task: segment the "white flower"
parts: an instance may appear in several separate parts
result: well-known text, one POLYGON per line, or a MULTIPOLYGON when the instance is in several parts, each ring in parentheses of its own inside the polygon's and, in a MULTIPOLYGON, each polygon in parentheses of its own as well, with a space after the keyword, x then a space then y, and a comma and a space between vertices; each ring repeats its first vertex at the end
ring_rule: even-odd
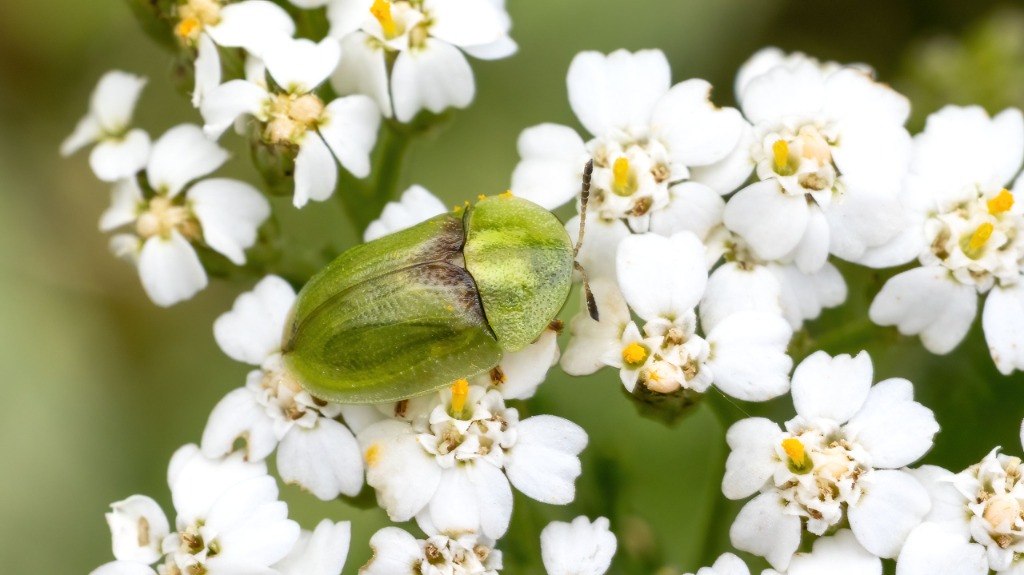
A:
POLYGON ((446 208, 437 197, 428 190, 418 185, 413 185, 403 192, 399 202, 387 202, 379 218, 370 223, 364 233, 363 240, 367 242, 413 226, 431 217, 447 212, 446 208))
POLYGON ((309 199, 321 201, 331 196, 337 183, 336 159, 347 170, 357 177, 366 177, 370 171, 369 154, 375 143, 380 120, 380 113, 371 98, 359 95, 336 99, 326 105, 313 91, 337 65, 341 53, 337 42, 329 38, 317 43, 304 39, 279 38, 261 54, 267 70, 284 92, 270 92, 265 86, 245 80, 232 80, 218 87, 205 98, 200 108, 208 135, 218 137, 241 115, 250 114, 264 124, 262 138, 268 144, 296 148, 294 205, 301 208, 309 199))
POLYGON ((422 109, 438 114, 449 107, 464 108, 473 100, 475 89, 472 71, 463 53, 482 59, 497 59, 512 55, 518 47, 508 35, 511 23, 502 0, 394 0, 331 0, 328 10, 332 36, 341 40, 344 50, 342 60, 331 81, 335 87, 342 94, 360 93, 369 95, 376 101, 385 116, 408 122, 422 109), (393 57, 393 66, 387 63, 393 57))
POLYGON ((1015 574, 1024 570, 1024 562, 1021 558, 1024 551, 1024 484, 1020 458, 1001 454, 996 447, 978 463, 957 474, 936 466, 924 466, 914 471, 915 477, 927 487, 932 499, 932 508, 924 523, 910 534, 898 560, 897 575, 922 575, 935 573, 984 574, 990 571, 1015 574))
POLYGON ((571 128, 547 123, 524 130, 517 143, 522 159, 512 176, 512 192, 552 210, 576 195, 582 171, 588 157, 594 160, 590 208, 599 220, 626 220, 634 232, 654 231, 665 236, 686 229, 699 233, 719 223, 722 203, 718 193, 728 193, 745 180, 753 165, 726 161, 741 144, 749 127, 735 108, 716 108, 709 100, 711 86, 703 80, 691 79, 671 87, 668 61, 660 51, 649 50, 632 53, 620 50, 606 56, 592 51, 577 54, 570 67, 567 80, 571 108, 592 137, 587 143, 571 128), (691 169, 705 167, 704 175, 718 187, 708 187, 691 169))
POLYGON ((206 573, 210 575, 228 575, 241 572, 274 574, 270 567, 285 557, 299 538, 300 530, 297 524, 287 518, 287 505, 279 500, 276 483, 266 472, 265 464, 244 462, 240 453, 221 459, 207 459, 195 445, 185 445, 173 455, 168 472, 168 479, 177 516, 173 532, 160 507, 149 497, 135 496, 112 505, 112 511, 107 517, 112 533, 116 560, 95 570, 93 574, 114 575, 151 574, 156 572, 149 565, 163 561, 159 566, 160 573, 206 573))
POLYGON ((133 233, 115 235, 111 241, 111 250, 116 254, 137 263, 142 284, 150 298, 159 306, 168 306, 191 297, 206 286, 207 276, 192 244, 204 245, 220 253, 238 266, 246 263, 244 250, 255 243, 258 228, 270 215, 270 204, 254 187, 240 181, 223 178, 200 179, 219 168, 228 158, 228 152, 207 139, 196 125, 182 124, 169 130, 154 144, 145 166, 145 174, 150 193, 144 194, 135 176, 117 182, 112 193, 112 204, 101 217, 100 230, 109 231, 129 225, 134 225, 133 233))
MULTIPOLYGON (((882 575, 882 560, 864 549, 849 529, 841 529, 833 536, 815 540, 811 553, 796 553, 784 575, 818 575, 825 573, 836 575, 882 575)), ((776 570, 765 570, 762 575, 780 575, 776 570)))
POLYGON ((569 374, 579 375, 593 372, 603 364, 619 368, 623 384, 631 393, 638 383, 657 393, 674 393, 682 388, 702 393, 712 384, 731 396, 750 401, 763 401, 785 393, 789 388, 788 373, 792 363, 785 351, 792 332, 790 327, 780 315, 757 310, 735 310, 729 313, 706 313, 702 307, 700 315, 704 336, 698 335, 697 306, 704 294, 708 278, 704 246, 691 232, 679 232, 668 238, 652 233, 629 236, 619 243, 616 265, 621 296, 613 285, 596 279, 593 286, 602 316, 600 323, 579 315, 571 324, 573 335, 561 365, 569 374), (643 332, 629 320, 630 314, 624 303, 645 321, 643 332))
POLYGON ((278 472, 286 482, 296 483, 322 500, 331 500, 342 494, 353 496, 359 493, 363 484, 362 456, 355 438, 345 425, 336 420, 341 411, 341 406, 316 399, 288 374, 281 363, 281 341, 288 315, 296 296, 290 285, 278 276, 267 276, 253 290, 238 296, 231 311, 219 317, 214 326, 215 338, 223 350, 233 359, 261 367, 249 373, 245 387, 232 391, 220 401, 211 414, 202 438, 203 453, 214 458, 231 452, 237 438, 245 438, 247 460, 264 460, 276 447, 278 472))
MULTIPOLYGON (((577 425, 556 416, 540 415, 519 421, 517 409, 506 407, 500 391, 470 385, 463 379, 434 396, 428 412, 409 421, 388 419, 371 424, 359 431, 358 438, 367 466, 367 483, 376 488, 378 502, 394 521, 404 521, 414 517, 427 533, 480 533, 492 539, 500 538, 507 528, 512 509, 511 484, 531 498, 551 504, 568 504, 575 496, 574 482, 581 470, 578 455, 587 443, 586 433, 577 425)), ((406 415, 405 403, 400 401, 397 415, 406 415)))
POLYGON ((817 536, 846 519, 861 546, 884 559, 896 557, 908 533, 921 522, 930 507, 928 495, 919 482, 900 468, 920 458, 930 447, 938 426, 931 411, 913 400, 911 383, 901 378, 888 379, 872 386, 872 363, 867 354, 831 356, 817 351, 797 366, 792 379, 792 395, 798 416, 786 423, 784 431, 766 418, 749 418, 732 425, 726 436, 731 449, 722 486, 726 498, 739 499, 761 492, 743 507, 729 532, 736 548, 765 556, 775 569, 785 570, 798 546, 803 528, 817 536))
POLYGON ((424 540, 418 540, 406 531, 397 527, 385 527, 374 534, 369 541, 374 555, 367 564, 359 570, 362 575, 409 575, 414 573, 424 575, 496 575, 502 566, 502 553, 494 548, 494 541, 474 534, 463 534, 451 537, 439 534, 430 536, 424 540))
POLYGON ((685 574, 688 575, 750 575, 750 571, 744 562, 732 553, 723 553, 715 562, 711 567, 704 567, 698 570, 696 574, 685 574))
POLYGON ((545 526, 541 533, 541 549, 543 563, 548 575, 601 575, 608 570, 617 546, 616 536, 609 530, 609 520, 601 516, 592 523, 584 516, 578 516, 570 523, 554 521, 545 526))
POLYGON ((194 48, 197 54, 195 62, 195 83, 192 102, 197 108, 206 96, 221 83, 221 66, 218 46, 243 49, 257 57, 262 57, 267 45, 282 36, 291 37, 296 27, 287 12, 279 6, 267 0, 250 0, 227 4, 221 0, 186 0, 176 6, 174 33, 183 46, 194 48))
POLYGON ((991 119, 980 107, 961 108, 949 106, 929 116, 924 132, 915 137, 912 168, 906 182, 908 222, 904 233, 872 255, 879 265, 898 265, 916 257, 921 266, 891 277, 871 305, 870 318, 879 325, 896 325, 902 334, 920 334, 924 347, 936 354, 948 353, 964 338, 977 313, 978 295, 987 295, 982 316, 983 330, 996 367, 1005 375, 1024 366, 1024 282, 1021 282, 1024 258, 1024 209, 1014 201, 1024 186, 1020 178, 1006 190, 1024 160, 1024 119, 1018 109, 1007 109, 991 119))
POLYGON ((131 118, 140 93, 146 82, 145 78, 119 71, 109 71, 101 78, 91 96, 89 112, 80 120, 73 133, 66 138, 61 145, 60 151, 63 156, 67 156, 92 143, 97 143, 90 155, 90 165, 99 180, 111 182, 130 177, 144 167, 149 156, 150 138, 144 130, 130 128, 131 118))
POLYGON ((303 530, 294 546, 287 556, 273 566, 275 571, 281 575, 340 575, 347 558, 351 537, 351 527, 348 521, 336 523, 326 519, 321 521, 313 532, 303 530))
POLYGON ((909 162, 910 137, 903 125, 909 113, 909 101, 878 81, 862 67, 844 67, 831 63, 824 65, 799 53, 786 58, 778 50, 770 49, 756 54, 739 73, 737 95, 745 116, 754 125, 754 141, 749 157, 755 164, 758 181, 737 192, 725 206, 725 225, 743 237, 761 260, 791 259, 808 274, 822 268, 829 253, 850 261, 859 261, 869 249, 885 245, 901 230, 900 189, 909 162))

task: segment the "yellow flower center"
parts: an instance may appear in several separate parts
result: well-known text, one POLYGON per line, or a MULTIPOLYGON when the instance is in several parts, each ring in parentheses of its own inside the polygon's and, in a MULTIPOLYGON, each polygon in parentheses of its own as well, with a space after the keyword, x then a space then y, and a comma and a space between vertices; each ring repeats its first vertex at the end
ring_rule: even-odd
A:
POLYGON ((1014 203, 1014 199, 1012 193, 1003 188, 998 195, 987 202, 988 210, 991 214, 995 215, 1009 211, 1012 207, 1014 203))
POLYGON ((173 230, 177 230, 187 240, 197 239, 200 235, 199 223, 193 218, 186 207, 175 204, 173 199, 163 195, 158 195, 149 202, 147 210, 139 216, 136 222, 136 232, 144 239, 154 236, 169 238, 173 230))
POLYGON ((622 356, 623 360, 626 364, 634 367, 642 364, 648 358, 648 350, 643 346, 637 342, 633 342, 626 346, 622 351, 622 356))
POLYGON ((995 227, 990 223, 986 222, 980 225, 971 236, 968 246, 970 252, 978 251, 990 238, 995 227))
POLYGON ((389 39, 398 36, 397 26, 391 14, 391 4, 386 0, 375 0, 370 9, 371 14, 377 19, 381 26, 385 36, 389 39))
POLYGON ((797 467, 803 467, 806 462, 806 451, 804 445, 797 438, 788 438, 782 441, 782 447, 793 464, 797 467))
POLYGON ((177 14, 179 21, 175 27, 174 32, 182 42, 190 43, 195 41, 204 27, 217 24, 220 19, 221 6, 219 0, 188 0, 187 2, 179 6, 177 14))
POLYGON ((463 379, 459 379, 451 386, 452 400, 452 415, 457 418, 461 416, 464 410, 469 390, 469 385, 467 380, 463 379))
POLYGON ((775 171, 784 175, 789 173, 789 145, 783 138, 773 142, 772 149, 775 167, 775 171))

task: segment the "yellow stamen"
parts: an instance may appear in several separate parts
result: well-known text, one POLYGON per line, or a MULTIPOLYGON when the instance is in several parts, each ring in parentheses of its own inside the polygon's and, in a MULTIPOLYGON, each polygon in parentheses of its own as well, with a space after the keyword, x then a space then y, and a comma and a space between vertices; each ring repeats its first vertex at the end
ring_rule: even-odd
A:
POLYGON ((386 0, 375 0, 370 10, 371 14, 376 18, 381 25, 384 33, 386 37, 391 38, 397 35, 397 27, 392 17, 391 10, 391 4, 386 0))
POLYGON ((175 34, 182 38, 189 38, 200 28, 201 23, 197 17, 187 17, 180 21, 175 28, 175 34))
POLYGON ((636 342, 633 342, 626 346, 622 351, 622 357, 624 362, 629 365, 634 366, 642 364, 647 359, 648 351, 645 347, 636 342))
POLYGON ((1012 193, 1008 190, 1003 188, 998 195, 987 202, 988 210, 993 215, 1006 212, 1010 210, 1015 202, 1012 193))
POLYGON ((462 207, 462 206, 455 205, 453 208, 453 212, 457 214, 461 212, 463 208, 462 207))
POLYGON ((792 462, 798 467, 802 467, 806 460, 806 453, 804 445, 797 438, 788 438, 782 441, 782 446, 792 462))
POLYGON ((509 190, 505 190, 507 191, 499 195, 499 197, 504 198, 508 198, 513 196, 513 193, 509 190))
POLYGON ((618 188, 623 189, 627 187, 629 180, 629 174, 630 168, 628 159, 625 157, 619 157, 613 164, 614 185, 618 188))
POLYGON ((368 467, 372 467, 376 464, 380 457, 380 446, 375 443, 369 446, 365 452, 364 457, 368 467))
POLYGON ((478 200, 482 200, 486 198, 486 195, 484 194, 480 194, 477 196, 478 200))
POLYGON ((451 386, 452 400, 452 409, 453 415, 457 417, 461 415, 464 410, 469 390, 469 385, 467 380, 463 379, 459 379, 451 386))
POLYGON ((789 147, 787 142, 783 139, 778 139, 772 146, 776 171, 784 170, 788 166, 789 158, 789 147))
POLYGON ((991 223, 986 222, 980 225, 971 236, 969 243, 969 249, 972 251, 977 250, 983 246, 988 241, 992 234, 994 227, 991 223))

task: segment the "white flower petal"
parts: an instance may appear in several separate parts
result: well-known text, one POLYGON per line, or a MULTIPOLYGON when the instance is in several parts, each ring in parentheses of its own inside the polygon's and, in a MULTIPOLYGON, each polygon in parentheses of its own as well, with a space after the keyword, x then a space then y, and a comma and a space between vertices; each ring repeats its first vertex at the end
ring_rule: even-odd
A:
POLYGON ((731 450, 725 465, 725 471, 722 482, 722 491, 726 498, 735 500, 745 498, 759 491, 771 477, 777 464, 776 447, 782 440, 782 432, 777 424, 765 418, 747 418, 733 424, 727 432, 726 441, 731 450))
POLYGON ((244 182, 223 178, 201 180, 188 191, 188 196, 192 209, 202 228, 203 240, 209 247, 222 254, 236 265, 243 265, 245 261, 244 251, 255 243, 258 229, 266 220, 271 212, 269 202, 256 188, 244 182))
POLYGON ((328 37, 318 43, 302 38, 296 39, 285 37, 278 37, 266 47, 261 56, 271 77, 289 93, 302 94, 310 92, 329 77, 337 66, 341 55, 341 46, 336 39, 328 37))
POLYGON ((825 96, 825 83, 823 73, 816 64, 808 60, 802 60, 791 66, 777 66, 753 78, 748 82, 740 96, 744 114, 752 123, 779 121, 787 117, 805 118, 814 117, 823 107, 825 96))
POLYGON ((808 554, 797 554, 793 559, 786 575, 818 575, 825 572, 831 575, 882 575, 882 560, 863 548, 849 529, 841 529, 834 536, 818 538, 814 543, 812 552, 808 554))
MULTIPOLYGON (((784 64, 787 58, 787 54, 777 47, 771 46, 760 49, 743 63, 738 71, 733 88, 738 100, 752 79, 765 73, 777 66, 784 64)), ((802 54, 796 53, 793 56, 804 57, 802 54)))
POLYGON ((196 445, 190 444, 181 448, 173 455, 168 470, 168 481, 178 522, 188 524, 198 519, 207 517, 212 507, 219 498, 238 484, 256 478, 265 477, 269 479, 265 462, 261 461, 245 461, 243 452, 235 452, 224 458, 206 458, 196 445))
POLYGON ((843 175, 846 188, 846 194, 834 199, 825 211, 828 222, 825 242, 831 252, 841 258, 851 261, 858 260, 868 248, 882 245, 893 239, 907 222, 898 198, 898 188, 894 182, 887 187, 873 183, 874 177, 858 178, 843 175))
POLYGON ((363 486, 363 474, 362 455, 354 437, 348 428, 334 420, 320 417, 314 429, 307 429, 297 426, 293 427, 282 440, 278 449, 277 460, 279 474, 284 482, 297 484, 325 502, 337 498, 339 494, 356 496, 363 486))
POLYGON ((106 73, 100 80, 91 96, 90 105, 90 115, 94 117, 102 130, 108 133, 117 133, 127 128, 130 122, 138 99, 147 81, 147 78, 124 72, 115 70, 106 73))
POLYGON ((845 281, 837 268, 827 262, 820 270, 811 274, 804 274, 794 265, 783 265, 771 264, 767 267, 777 279, 780 287, 780 301, 783 313, 794 329, 798 330, 805 320, 816 319, 823 309, 838 306, 846 300, 847 292, 845 281))
POLYGON ((182 124, 172 128, 163 134, 153 145, 147 168, 147 174, 150 184, 156 191, 173 196, 177 195, 187 184, 218 169, 229 157, 228 152, 206 137, 200 127, 190 124, 182 124))
POLYGON ((162 557, 160 546, 162 539, 169 534, 169 521, 160 506, 151 498, 141 495, 133 495, 127 499, 111 504, 111 512, 106 514, 106 519, 111 531, 114 555, 118 560, 152 564, 162 557))
POLYGON ((792 395, 797 414, 805 418, 828 418, 840 423, 846 422, 858 412, 868 396, 872 385, 873 368, 870 356, 864 351, 852 357, 846 354, 831 357, 823 351, 818 351, 804 359, 795 369, 792 379, 792 395))
POLYGON ((142 192, 135 177, 118 181, 111 189, 111 206, 102 214, 99 227, 101 231, 109 231, 134 222, 144 204, 142 192))
POLYGON ((475 58, 483 60, 492 60, 505 58, 514 55, 518 50, 518 45, 511 37, 504 36, 495 41, 487 44, 468 46, 461 46, 462 51, 475 58))
MULTIPOLYGON (((278 500, 279 491, 275 480, 267 474, 238 482, 222 492, 214 501, 207 516, 203 518, 205 525, 219 531, 226 531, 251 522, 259 509, 267 504, 278 507, 283 503, 278 500)), ((263 519, 268 519, 273 516, 279 516, 284 519, 287 515, 286 510, 282 516, 277 509, 267 510, 267 516, 263 519)))
POLYGON ((65 157, 72 155, 77 151, 86 146, 101 139, 104 135, 103 128, 95 117, 90 114, 85 116, 77 123, 75 128, 71 134, 62 141, 60 148, 60 154, 65 157))
POLYGON ((932 523, 924 523, 909 535, 899 555, 896 568, 896 575, 987 575, 989 571, 984 547, 951 533, 932 523))
POLYGON ((887 281, 870 306, 869 315, 872 321, 879 325, 895 325, 903 335, 920 334, 923 345, 931 352, 939 355, 947 353, 959 344, 966 334, 977 312, 977 296, 974 286, 961 284, 951 277, 945 268, 936 266, 915 268, 897 275, 887 281))
POLYGON ((125 178, 134 177, 137 172, 144 168, 148 160, 151 146, 149 135, 141 129, 133 129, 119 139, 106 139, 97 144, 90 154, 90 166, 97 177, 103 181, 112 182, 125 178))
POLYGON ((175 230, 166 239, 156 236, 149 238, 143 245, 138 262, 139 273, 144 289, 152 301, 159 306, 166 307, 190 298, 207 285, 207 277, 193 247, 175 230))
MULTIPOLYGON (((388 87, 388 77, 385 53, 376 40, 364 32, 359 31, 346 36, 342 41, 342 54, 338 65, 331 77, 331 84, 340 95, 364 94, 370 97, 376 102, 384 117, 388 118, 392 117, 391 98, 388 87)), ((340 3, 333 1, 332 6, 340 3)))
POLYGON ((498 41, 507 36, 508 26, 508 19, 493 3, 476 0, 434 0, 430 5, 430 14, 431 18, 430 35, 458 47, 490 44, 498 41))
POLYGON ((888 86, 875 80, 871 74, 864 70, 854 67, 846 67, 829 74, 825 81, 825 99, 824 114, 828 117, 845 124, 870 123, 902 126, 910 115, 910 103, 908 99, 888 86))
POLYGON ((317 133, 307 133, 299 147, 299 151, 295 160, 295 188, 293 202, 297 208, 303 207, 309 200, 322 201, 328 198, 333 194, 337 181, 337 166, 334 158, 329 148, 317 133))
MULTIPOLYGON (((610 220, 591 218, 587 221, 584 238, 577 256, 577 260, 585 269, 591 282, 600 277, 612 279, 616 277, 616 264, 617 258, 608 256, 617 252, 619 244, 623 239, 632 235, 626 224, 618 219, 610 220)), ((564 225, 575 245, 579 236, 580 216, 575 216, 564 225)))
POLYGON ((784 193, 775 179, 756 182, 739 191, 729 199, 725 207, 723 218, 727 227, 742 236, 757 255, 764 260, 771 260, 781 258, 795 249, 806 232, 810 215, 810 209, 804 197, 791 196, 784 193))
POLYGON ((708 165, 720 161, 735 149, 743 133, 745 122, 736 108, 718 108, 710 102, 711 84, 701 79, 691 79, 675 85, 656 103, 651 119, 651 126, 654 136, 664 142, 672 160, 687 166, 708 165))
POLYGON ((1024 117, 1018 108, 1008 108, 992 118, 992 139, 999 144, 994 149, 995 155, 992 159, 994 171, 994 179, 1004 184, 1012 180, 1018 173, 1024 160, 1024 117))
POLYGON ((444 213, 448 210, 442 202, 428 190, 418 185, 413 185, 403 192, 398 202, 388 202, 385 206, 380 217, 369 224, 363 236, 363 242, 369 242, 379 238, 408 228, 437 215, 444 213))
POLYGON ((214 408, 204 429, 201 442, 203 455, 211 458, 222 457, 233 451, 235 442, 242 437, 245 441, 245 456, 247 460, 258 461, 266 458, 277 446, 278 440, 274 432, 273 422, 266 412, 266 408, 257 403, 254 392, 248 388, 242 387, 229 392, 214 408))
POLYGON ((512 494, 506 474, 484 459, 472 459, 461 465, 444 470, 435 495, 428 505, 421 513, 438 532, 448 534, 481 533, 492 539, 499 539, 507 530, 512 510, 512 494))
POLYGON ((617 275, 623 295, 630 306, 640 317, 649 320, 659 317, 679 318, 694 308, 703 296, 707 280, 704 246, 694 234, 684 231, 667 238, 655 234, 633 235, 623 239, 619 246, 616 258, 617 275))
POLYGON ((270 95, 265 88, 249 81, 243 80, 232 80, 217 87, 208 93, 203 99, 200 106, 200 111, 205 123, 204 132, 208 137, 216 139, 234 123, 236 119, 244 114, 249 114, 261 120, 267 120, 265 109, 270 99, 270 95))
POLYGON ((980 106, 961 107, 947 106, 928 116, 924 132, 915 136, 911 171, 918 174, 928 174, 930 179, 941 182, 945 188, 958 190, 967 186, 995 187, 1005 185, 1020 167, 1022 150, 1019 133, 1024 133, 1024 122, 1018 113, 1011 112, 992 120, 980 106), (974 142, 973 146, 963 146, 962 142, 974 142), (1017 136, 1010 135, 1016 129, 1017 136))
POLYGON ((716 269, 710 276, 699 308, 701 324, 704 333, 710 333, 717 325, 736 313, 747 312, 758 312, 781 316, 780 296, 781 292, 778 279, 764 266, 754 266, 742 265, 736 262, 727 262, 716 269))
POLYGON ((198 108, 206 96, 221 84, 222 74, 219 52, 217 46, 207 34, 200 34, 198 41, 197 56, 194 64, 195 72, 194 85, 192 97, 192 105, 198 108))
MULTIPOLYGON (((570 332, 572 336, 561 359, 561 368, 571 375, 587 375, 595 372, 605 365, 602 358, 606 351, 619 347, 622 334, 630 320, 630 312, 615 282, 607 278, 599 277, 591 280, 590 284, 600 315, 600 321, 593 320, 586 311, 582 311, 575 316, 570 323, 570 332)), ((586 309, 584 304, 580 309, 586 309)))
POLYGON ((507 452, 504 464, 508 479, 517 489, 533 499, 546 503, 557 504, 567 504, 573 501, 575 494, 575 481, 582 471, 578 455, 587 444, 587 434, 581 427, 567 420, 552 415, 537 415, 520 421, 516 428, 518 437, 515 445, 507 452))
POLYGON ((541 124, 523 130, 518 139, 517 146, 521 160, 516 166, 512 175, 511 191, 517 196, 524 198, 550 210, 562 205, 573 199, 580 193, 583 168, 589 157, 583 141, 576 131, 568 127, 555 124, 541 124))
POLYGON ((601 575, 608 570, 617 547, 616 539, 609 529, 609 520, 601 516, 592 523, 584 516, 579 516, 570 523, 554 521, 545 526, 541 533, 541 550, 544 567, 548 575, 601 575))
POLYGON ((296 296, 294 291, 288 283, 280 277, 271 275, 264 278, 249 292, 244 293, 236 298, 231 311, 221 315, 214 324, 214 336, 218 344, 227 355, 235 360, 254 365, 259 365, 271 355, 280 351, 286 319, 296 296))
POLYGON ((851 528, 862 546, 872 553, 884 558, 895 558, 911 530, 919 525, 931 506, 927 492, 921 484, 908 474, 900 470, 876 470, 858 480, 858 484, 863 486, 864 492, 859 501, 847 510, 851 528))
POLYGON ((746 182, 755 167, 750 151, 755 141, 753 128, 744 121, 741 134, 735 148, 724 158, 718 162, 704 166, 693 166, 690 171, 690 180, 705 184, 721 195, 730 194, 746 182))
POLYGON ((814 273, 821 269, 827 261, 830 247, 830 234, 832 234, 830 223, 820 208, 815 205, 808 207, 808 217, 804 235, 800 239, 794 250, 787 259, 792 259, 800 270, 805 273, 814 273))
POLYGON ((913 400, 913 385, 908 381, 899 377, 882 381, 872 387, 862 408, 845 427, 848 440, 855 441, 870 453, 873 467, 894 469, 909 465, 921 457, 932 447, 934 436, 940 429, 931 410, 913 400))
MULTIPOLYGON (((432 455, 428 454, 419 444, 409 425, 395 420, 384 420, 368 427, 360 433, 358 439, 366 461, 366 482, 377 490, 378 504, 383 507, 392 521, 407 521, 422 510, 434 497, 442 478, 442 472, 432 455)), ((459 494, 460 499, 468 494, 459 494)))
POLYGON ((409 122, 422 108, 438 115, 449 107, 464 108, 471 103, 475 94, 475 84, 471 68, 462 53, 450 44, 428 37, 421 50, 401 52, 395 62, 392 72, 392 94, 395 117, 402 122, 409 122))
POLYGON ((952 534, 958 534, 965 542, 971 538, 969 518, 965 508, 966 501, 953 482, 954 474, 943 468, 931 465, 925 465, 915 469, 904 469, 923 485, 927 491, 931 502, 931 508, 924 521, 940 525, 943 529, 952 534))
POLYGON ((370 160, 369 155, 375 145, 381 118, 379 108, 369 96, 354 95, 336 99, 326 106, 321 124, 318 129, 320 134, 341 165, 356 177, 362 178, 370 174, 370 160))
POLYGON ((147 564, 134 561, 114 561, 105 564, 90 572, 90 575, 156 575, 156 572, 147 564))
POLYGON ((367 19, 373 18, 369 12, 374 0, 331 0, 327 7, 327 17, 330 24, 329 35, 338 38, 344 38, 358 30, 367 19))
POLYGON ((730 536, 733 546, 740 550, 763 556, 777 570, 785 571, 800 542, 801 530, 800 517, 784 513, 784 503, 776 493, 768 492, 757 496, 746 504, 740 511, 730 529, 730 536))
POLYGON ((292 36, 295 32, 295 24, 285 10, 272 2, 265 0, 248 0, 226 5, 221 9, 219 22, 204 29, 218 45, 228 47, 240 47, 258 57, 262 57, 262 53, 269 42, 279 36, 292 36))
POLYGON ((750 575, 750 571, 744 562, 734 554, 730 553, 723 553, 715 562, 710 569, 712 573, 707 573, 704 567, 699 570, 697 575, 750 575))
POLYGON ((790 383, 788 375, 793 361, 785 351, 792 334, 791 326, 779 315, 760 312, 744 312, 730 316, 716 325, 706 337, 711 347, 711 355, 706 364, 714 375, 714 385, 728 395, 746 401, 764 401, 781 395, 789 391, 790 383))
POLYGON ((669 236, 678 231, 690 231, 702 240, 706 240, 711 231, 722 223, 725 203, 717 192, 706 185, 691 181, 687 181, 669 187, 670 204, 664 209, 651 213, 650 231, 665 236, 669 236))
POLYGON ((579 120, 591 134, 601 135, 613 130, 645 129, 649 123, 652 112, 659 99, 668 92, 670 84, 670 67, 664 54, 658 50, 643 50, 633 53, 621 49, 606 56, 597 52, 581 52, 575 56, 568 71, 567 80, 570 105, 579 120))
POLYGON ((1024 285, 1019 283, 1009 287, 996 286, 989 292, 983 309, 982 320, 983 329, 990 353, 997 368, 1003 375, 1009 375, 1016 370, 1024 370, 1024 285))
POLYGON ((423 552, 418 542, 411 534, 397 527, 386 527, 377 531, 370 539, 369 544, 373 551, 373 558, 360 570, 367 575, 412 575, 416 573, 423 559, 423 552))
POLYGON ((299 541, 284 559, 273 566, 283 575, 339 575, 344 567, 349 550, 351 538, 351 524, 347 521, 333 522, 327 518, 320 522, 312 533, 303 532, 299 541))
POLYGON ((536 390, 543 381, 549 369, 559 361, 559 350, 557 340, 557 332, 547 329, 541 334, 537 340, 518 352, 505 353, 499 365, 506 380, 497 387, 505 399, 527 399, 533 396, 536 390))

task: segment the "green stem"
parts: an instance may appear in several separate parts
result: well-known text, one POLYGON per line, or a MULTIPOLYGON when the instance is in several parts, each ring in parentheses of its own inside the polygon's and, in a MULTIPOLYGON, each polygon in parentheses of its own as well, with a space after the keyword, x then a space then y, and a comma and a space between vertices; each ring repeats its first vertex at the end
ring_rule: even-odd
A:
POLYGON ((866 316, 854 321, 844 323, 817 336, 809 335, 795 345, 790 351, 794 364, 798 364, 803 358, 817 350, 823 350, 831 354, 855 352, 864 348, 866 344, 878 340, 878 328, 866 316))
MULTIPOLYGON (((713 502, 705 524, 705 537, 703 542, 699 566, 711 566, 722 552, 729 548, 728 539, 728 530, 733 518, 733 503, 722 495, 721 486, 725 471, 725 463, 728 453, 728 447, 721 440, 720 453, 711 466, 707 497, 713 502)), ((703 397, 703 403, 708 406, 722 427, 724 433, 731 425, 750 416, 742 407, 716 389, 712 389, 703 397)))
POLYGON ((367 180, 359 180, 343 169, 340 172, 339 188, 336 194, 349 217, 360 235, 364 232, 371 222, 378 218, 386 203, 396 197, 404 166, 407 151, 412 138, 394 127, 389 122, 385 122, 380 134, 378 143, 373 160, 373 174, 367 180))

